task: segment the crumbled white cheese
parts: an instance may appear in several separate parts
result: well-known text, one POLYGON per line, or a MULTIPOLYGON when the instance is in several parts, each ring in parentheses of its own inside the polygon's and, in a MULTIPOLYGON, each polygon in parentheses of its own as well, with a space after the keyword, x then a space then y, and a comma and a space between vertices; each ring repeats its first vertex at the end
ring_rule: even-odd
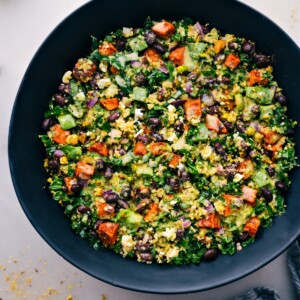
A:
POLYGON ((243 179, 243 175, 239 173, 237 173, 234 175, 233 182, 238 182, 242 180, 243 179))
POLYGON ((62 78, 62 82, 65 84, 69 84, 70 81, 72 77, 72 73, 71 71, 67 71, 67 73, 66 71, 62 78))
POLYGON ((137 109, 139 108, 135 109, 135 121, 140 120, 142 120, 144 115, 142 112, 142 109, 137 109))
POLYGON ((77 93, 74 97, 74 99, 80 101, 84 101, 86 98, 84 93, 82 92, 77 93))
POLYGON ((204 147, 200 152, 201 155, 203 159, 205 159, 209 158, 213 151, 213 148, 210 146, 208 145, 204 147))
POLYGON ((173 132, 168 138, 167 140, 171 142, 175 141, 177 138, 176 134, 173 132))
POLYGON ((167 259, 173 258, 178 256, 179 252, 179 248, 177 247, 173 247, 175 248, 170 248, 168 251, 166 255, 167 257, 167 259))
POLYGON ((104 79, 99 79, 97 82, 97 84, 100 89, 104 89, 104 88, 109 86, 111 85, 111 81, 110 78, 102 78, 104 79))
POLYGON ((99 69, 103 72, 106 73, 108 68, 108 63, 104 61, 105 62, 101 62, 99 65, 99 69))
POLYGON ((162 231, 162 236, 166 238, 167 240, 174 241, 176 238, 176 232, 175 228, 166 228, 166 229, 163 233, 162 231))
POLYGON ((125 254, 126 254, 131 251, 134 247, 135 246, 135 242, 133 240, 131 235, 123 235, 122 238, 121 242, 124 253, 125 254))
POLYGON ((171 105, 167 105, 169 106, 167 107, 169 112, 175 112, 176 111, 176 107, 170 104, 171 105))
POLYGON ((115 84, 111 84, 105 91, 105 96, 108 98, 113 97, 118 94, 119 90, 117 86, 115 84))

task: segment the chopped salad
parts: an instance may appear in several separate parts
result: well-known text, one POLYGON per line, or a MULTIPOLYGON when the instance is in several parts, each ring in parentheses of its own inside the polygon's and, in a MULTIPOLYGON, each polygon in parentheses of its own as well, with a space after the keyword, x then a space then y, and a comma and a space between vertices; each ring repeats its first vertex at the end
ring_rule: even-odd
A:
POLYGON ((49 188, 55 201, 62 205, 74 231, 88 240, 94 248, 107 247, 124 257, 134 257, 137 261, 179 264, 198 263, 203 259, 208 261, 216 258, 220 253, 233 255, 251 243, 260 232, 261 228, 270 226, 274 217, 283 213, 285 208, 283 195, 287 190, 290 183, 288 172, 297 166, 292 135, 295 124, 287 115, 287 100, 272 74, 271 57, 259 52, 252 41, 229 34, 222 33, 217 29, 187 19, 171 22, 166 20, 154 21, 148 18, 142 28, 124 28, 111 33, 101 41, 92 36, 92 53, 79 59, 73 69, 66 72, 56 94, 52 97, 42 125, 45 134, 40 136, 46 150, 45 167, 49 174, 49 188))

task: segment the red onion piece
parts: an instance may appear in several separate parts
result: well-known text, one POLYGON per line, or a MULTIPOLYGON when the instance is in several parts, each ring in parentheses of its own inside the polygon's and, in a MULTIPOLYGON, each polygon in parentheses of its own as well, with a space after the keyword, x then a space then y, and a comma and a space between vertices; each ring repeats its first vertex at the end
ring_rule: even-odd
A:
POLYGON ((168 68, 164 65, 163 64, 160 68, 160 72, 161 70, 164 74, 168 74, 169 72, 168 68))
POLYGON ((201 98, 202 104, 203 102, 206 106, 210 106, 214 105, 215 102, 212 95, 204 94, 203 94, 201 98))
POLYGON ((204 35, 204 31, 203 33, 202 27, 199 22, 196 22, 194 25, 194 27, 198 33, 199 36, 203 37, 204 35))
POLYGON ((255 122, 251 122, 249 125, 254 128, 255 128, 256 131, 260 132, 262 128, 262 127, 259 123, 255 122))
POLYGON ((215 232, 220 234, 224 234, 224 232, 223 227, 221 227, 216 229, 215 228, 215 232))
POLYGON ((183 226, 185 229, 191 226, 192 222, 189 220, 184 220, 183 222, 183 226))
POLYGON ((87 107, 90 108, 91 108, 97 103, 98 99, 99 98, 94 98, 90 99, 90 100, 86 102, 87 107))
POLYGON ((209 204, 206 208, 207 213, 209 214, 214 212, 215 210, 212 204, 209 204))
POLYGON ((55 150, 53 155, 58 158, 63 157, 64 156, 64 152, 61 150, 55 150))
POLYGON ((142 64, 141 61, 133 60, 135 61, 131 61, 131 65, 133 68, 137 68, 141 67, 142 64))
POLYGON ((189 93, 192 93, 193 86, 191 82, 188 81, 185 86, 185 90, 189 93))
POLYGON ((112 193, 112 190, 107 190, 103 192, 102 196, 105 200, 108 196, 109 195, 112 193))

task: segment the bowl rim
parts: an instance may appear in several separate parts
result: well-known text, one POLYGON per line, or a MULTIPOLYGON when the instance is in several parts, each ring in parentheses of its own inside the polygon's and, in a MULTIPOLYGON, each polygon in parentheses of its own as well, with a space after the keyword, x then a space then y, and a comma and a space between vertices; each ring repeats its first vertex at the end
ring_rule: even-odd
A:
MULTIPOLYGON (((51 38, 64 24, 68 20, 76 17, 79 12, 89 6, 96 1, 90 0, 70 13, 58 23, 46 37, 36 51, 26 69, 21 81, 16 95, 11 113, 8 135, 8 160, 11 177, 16 195, 19 202, 27 218, 33 227, 43 239, 56 253, 62 257, 72 265, 87 274, 95 278, 111 285, 133 291, 154 294, 180 294, 193 293, 210 290, 232 283, 247 276, 252 273, 262 268, 279 256, 292 245, 292 244, 297 238, 300 231, 300 227, 298 230, 298 234, 295 234, 289 238, 288 242, 280 247, 267 259, 262 263, 252 266, 241 275, 225 279, 221 282, 212 285, 208 287, 190 289, 186 288, 179 291, 174 292, 170 290, 163 291, 159 291, 156 289, 146 288, 140 288, 137 286, 129 286, 116 281, 101 277, 92 271, 85 268, 72 258, 57 245, 50 240, 44 231, 31 217, 30 212, 22 199, 21 194, 15 174, 15 169, 16 167, 13 160, 12 135, 13 137, 17 101, 23 88, 24 82, 37 56, 51 38)), ((300 48, 292 38, 278 25, 268 17, 254 8, 242 2, 234 0, 227 0, 227 2, 235 3, 240 6, 245 10, 251 11, 259 16, 263 17, 265 22, 267 22, 273 26, 285 36, 289 42, 298 48, 298 52, 300 56, 300 48)))

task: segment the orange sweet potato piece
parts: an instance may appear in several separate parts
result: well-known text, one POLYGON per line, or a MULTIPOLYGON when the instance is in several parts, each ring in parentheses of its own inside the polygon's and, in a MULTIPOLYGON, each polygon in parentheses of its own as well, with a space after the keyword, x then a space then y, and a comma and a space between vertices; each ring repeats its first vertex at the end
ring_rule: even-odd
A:
POLYGON ((85 180, 90 178, 94 173, 94 167, 86 163, 82 162, 78 162, 76 166, 75 175, 80 178, 85 180))
POLYGON ((220 228, 221 226, 220 222, 220 218, 218 214, 210 214, 204 219, 199 220, 198 223, 199 227, 212 228, 220 228))
POLYGON ((222 51, 225 47, 226 45, 226 41, 222 40, 218 40, 214 45, 214 49, 216 53, 218 53, 222 51))
POLYGON ((184 57, 185 47, 179 47, 172 51, 171 52, 169 56, 169 60, 175 64, 176 65, 183 65, 184 63, 184 57))
POLYGON ((69 135, 70 135, 70 131, 66 130, 63 130, 59 124, 56 124, 53 128, 53 141, 59 144, 66 144, 66 140, 69 135))
POLYGON ((147 213, 144 218, 145 220, 145 221, 149 222, 153 222, 155 218, 159 212, 159 208, 158 204, 154 203, 152 203, 151 202, 150 207, 147 213))
POLYGON ((146 154, 147 153, 146 146, 141 142, 139 141, 135 144, 134 149, 134 155, 140 155, 142 156, 146 154))
POLYGON ((272 145, 278 142, 281 137, 282 137, 281 134, 280 134, 276 132, 271 131, 270 129, 264 128, 260 131, 264 134, 265 140, 264 138, 264 142, 265 142, 272 145))
POLYGON ((160 55, 153 49, 150 48, 148 49, 144 52, 144 54, 149 63, 151 63, 156 62, 160 60, 160 55))
POLYGON ((107 209, 109 206, 109 204, 105 203, 99 203, 97 206, 97 213, 99 217, 100 218, 102 219, 114 217, 115 214, 114 211, 111 211, 107 209))
POLYGON ((254 204, 256 200, 257 192, 257 190, 251 188, 245 185, 242 187, 243 199, 250 204, 254 204))
POLYGON ((172 158, 169 162, 169 166, 173 168, 176 168, 178 165, 182 157, 181 156, 177 154, 173 154, 172 158))
POLYGON ((109 42, 103 42, 103 44, 101 44, 98 48, 99 53, 104 56, 109 56, 117 52, 117 50, 113 44, 109 42))
POLYGON ((107 156, 109 154, 109 150, 104 143, 97 142, 95 143, 89 147, 88 146, 88 151, 95 152, 96 152, 101 155, 103 156, 107 156))
POLYGON ((258 83, 261 83, 262 79, 262 77, 260 73, 257 69, 254 69, 249 72, 249 80, 248 82, 249 86, 253 86, 258 83))
POLYGON ((118 223, 110 222, 105 222, 101 224, 98 229, 99 236, 102 242, 107 245, 114 245, 117 239, 117 236, 119 225, 118 223))
POLYGON ((200 98, 193 100, 189 100, 185 102, 184 106, 185 114, 186 119, 189 121, 194 117, 199 117, 202 115, 201 104, 200 98))
POLYGON ((217 132, 224 133, 224 134, 227 133, 227 130, 223 123, 219 120, 219 118, 213 115, 206 114, 206 126, 209 130, 213 130, 217 132))
POLYGON ((223 196, 226 202, 226 208, 225 206, 224 216, 229 216, 231 213, 231 205, 232 201, 238 196, 228 194, 224 194, 223 196))
POLYGON ((162 142, 152 142, 150 145, 150 150, 153 155, 159 155, 163 154, 166 150, 166 143, 162 142))
POLYGON ((119 102, 118 98, 108 98, 110 99, 106 99, 100 100, 100 102, 106 109, 110 111, 111 110, 113 110, 119 107, 119 102))
POLYGON ((152 27, 152 31, 159 37, 164 39, 168 38, 175 32, 175 28, 172 23, 171 23, 167 21, 163 20, 163 21, 156 24, 152 27))
POLYGON ((246 161, 241 162, 238 166, 237 171, 243 175, 244 179, 248 179, 253 174, 254 168, 252 161, 249 159, 244 160, 246 161))
POLYGON ((119 71, 116 67, 112 66, 110 68, 111 73, 114 74, 118 74, 119 71))
POLYGON ((232 70, 236 68, 239 64, 240 63, 240 59, 239 56, 235 55, 231 53, 226 57, 225 64, 225 66, 232 70))
POLYGON ((244 231, 246 232, 252 237, 256 236, 258 230, 260 226, 260 220, 256 217, 251 217, 244 227, 244 231))

